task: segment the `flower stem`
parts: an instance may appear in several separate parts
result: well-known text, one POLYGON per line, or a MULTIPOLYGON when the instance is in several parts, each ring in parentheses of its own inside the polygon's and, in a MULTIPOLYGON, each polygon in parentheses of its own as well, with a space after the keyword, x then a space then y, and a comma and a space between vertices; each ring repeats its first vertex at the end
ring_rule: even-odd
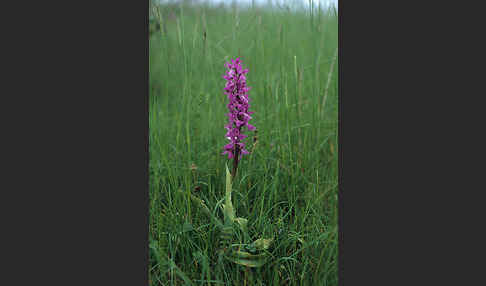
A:
POLYGON ((236 175, 237 171, 238 164, 239 160, 239 154, 240 150, 239 149, 239 145, 235 144, 235 148, 233 164, 232 178, 234 179, 236 175))

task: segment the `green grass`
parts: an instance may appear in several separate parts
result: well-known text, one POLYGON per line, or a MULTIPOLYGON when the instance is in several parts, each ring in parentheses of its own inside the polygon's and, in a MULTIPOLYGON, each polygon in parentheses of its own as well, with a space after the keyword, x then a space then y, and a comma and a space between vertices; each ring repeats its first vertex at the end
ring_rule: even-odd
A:
POLYGON ((149 280, 152 285, 337 285, 338 230, 337 226, 338 158, 337 132, 338 96, 338 64, 333 62, 337 47, 337 17, 334 11, 297 13, 286 10, 240 10, 200 7, 163 6, 160 10, 163 28, 149 39, 150 82, 149 131, 149 174, 150 218, 149 229, 150 251, 149 280), (255 132, 249 132, 247 142, 252 154, 242 159, 233 186, 233 203, 237 216, 247 218, 251 240, 263 237, 274 237, 275 241, 270 249, 271 259, 260 268, 247 268, 224 260, 223 264, 218 264, 217 257, 219 230, 198 206, 189 199, 189 193, 204 200, 209 209, 222 219, 218 203, 225 195, 225 164, 232 165, 221 153, 225 144, 226 97, 223 93, 224 61, 239 56, 248 69, 247 82, 250 87, 251 109, 256 112, 250 122, 258 128, 257 144, 253 144, 255 132))

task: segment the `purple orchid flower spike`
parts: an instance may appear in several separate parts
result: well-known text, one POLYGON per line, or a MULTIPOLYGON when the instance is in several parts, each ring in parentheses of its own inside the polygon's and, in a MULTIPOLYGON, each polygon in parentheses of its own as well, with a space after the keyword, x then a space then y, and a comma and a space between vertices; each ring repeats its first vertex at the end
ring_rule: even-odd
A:
POLYGON ((224 94, 226 94, 229 100, 229 104, 227 106, 229 110, 228 116, 229 120, 228 124, 224 126, 227 130, 226 137, 230 142, 229 144, 225 145, 223 155, 227 154, 229 159, 234 158, 233 172, 232 177, 236 175, 237 166, 238 166, 239 153, 246 155, 250 153, 245 148, 245 144, 242 140, 248 136, 243 133, 243 127, 246 127, 250 131, 255 130, 254 126, 248 123, 252 118, 250 115, 254 113, 248 110, 250 106, 249 101, 248 92, 251 88, 246 86, 246 74, 248 73, 248 69, 242 69, 240 57, 224 64, 227 69, 226 73, 223 77, 227 81, 224 90, 224 94))

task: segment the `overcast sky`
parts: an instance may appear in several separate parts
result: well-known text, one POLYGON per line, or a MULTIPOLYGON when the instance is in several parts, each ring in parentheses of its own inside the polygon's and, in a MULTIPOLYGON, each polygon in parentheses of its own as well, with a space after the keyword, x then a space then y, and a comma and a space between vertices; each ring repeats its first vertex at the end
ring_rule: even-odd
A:
MULTIPOLYGON (((272 3, 278 3, 283 4, 291 2, 301 2, 307 6, 309 5, 309 1, 307 0, 271 0, 272 3)), ((338 4, 338 0, 313 0, 314 4, 318 5, 319 1, 322 5, 330 3, 338 4)), ((217 3, 226 2, 233 2, 230 0, 231 1, 225 0, 209 0, 209 2, 217 3)), ((243 3, 247 3, 251 4, 253 0, 237 0, 237 2, 243 3)), ((263 4, 268 2, 268 0, 255 0, 256 3, 261 3, 263 4)))
MULTIPOLYGON (((254 0, 256 4, 265 4, 269 2, 273 3, 274 4, 283 4, 300 3, 306 5, 304 6, 309 6, 309 0, 269 0, 254 0)), ((315 7, 317 7, 320 1, 322 7, 323 7, 331 3, 336 5, 337 8, 338 0, 313 0, 315 7)), ((229 5, 234 1, 232 0, 198 0, 201 2, 209 2, 215 4, 224 3, 229 5)), ((244 4, 251 4, 253 0, 236 0, 236 2, 244 4)), ((160 0, 160 2, 174 2, 174 0, 160 0)), ((199 1, 194 1, 197 2, 199 1)))

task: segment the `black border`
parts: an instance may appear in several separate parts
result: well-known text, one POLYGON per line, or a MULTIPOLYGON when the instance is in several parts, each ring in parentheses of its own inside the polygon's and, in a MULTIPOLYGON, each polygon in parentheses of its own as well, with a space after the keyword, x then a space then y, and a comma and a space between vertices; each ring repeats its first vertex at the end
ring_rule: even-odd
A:
POLYGON ((20 124, 17 134, 2 134, 17 143, 8 151, 17 155, 14 161, 21 165, 20 176, 7 188, 21 197, 10 218, 15 229, 1 231, 14 237, 12 259, 5 257, 20 269, 13 277, 13 283, 2 283, 6 285, 23 284, 29 278, 36 284, 59 285, 148 285, 148 53, 148 1, 87 1, 73 3, 21 3, 22 17, 12 19, 12 28, 20 27, 13 39, 3 39, 19 47, 16 54, 9 54, 20 72, 18 81, 10 92, 20 103, 11 123, 20 124))

